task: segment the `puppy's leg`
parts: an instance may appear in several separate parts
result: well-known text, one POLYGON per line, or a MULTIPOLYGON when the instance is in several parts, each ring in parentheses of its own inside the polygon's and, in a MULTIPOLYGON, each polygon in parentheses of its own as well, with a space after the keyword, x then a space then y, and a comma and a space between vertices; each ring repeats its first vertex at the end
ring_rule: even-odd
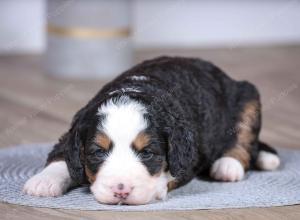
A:
POLYGON ((231 181, 229 182, 239 181, 243 179, 245 171, 249 168, 250 164, 251 156, 252 152, 256 150, 258 143, 258 135, 260 127, 260 105, 259 101, 254 99, 250 101, 243 103, 243 107, 238 121, 236 125, 234 134, 236 139, 235 145, 225 152, 223 156, 215 161, 212 166, 210 172, 210 176, 214 179, 222 181, 231 181))
POLYGON ((72 181, 68 170, 67 165, 63 157, 63 149, 58 145, 56 145, 53 150, 49 155, 46 167, 39 173, 30 178, 25 184, 23 188, 23 193, 35 196, 40 196, 44 197, 53 196, 51 197, 59 196, 66 192, 68 188, 72 185, 73 181, 72 181))
POLYGON ((280 159, 278 155, 277 154, 276 150, 275 150, 266 144, 262 142, 260 142, 259 145, 259 152, 255 163, 256 167, 260 169, 261 170, 272 171, 277 169, 280 165, 280 159))
MULTIPOLYGON (((228 181, 230 182, 239 181, 243 179, 245 172, 247 168, 240 157, 237 155, 230 154, 234 152, 228 151, 229 155, 227 156, 226 154, 222 157, 216 160, 213 164, 210 171, 210 175, 213 179, 223 181, 228 181)), ((244 157, 249 157, 248 153, 244 152, 245 156, 241 156, 244 157)), ((242 149, 241 152, 243 151, 242 149)))
POLYGON ((39 173, 30 178, 25 184, 23 190, 24 193, 35 196, 45 196, 43 197, 51 196, 53 197, 62 195, 70 186, 72 182, 68 171, 67 166, 65 161, 57 161, 49 164, 39 173))

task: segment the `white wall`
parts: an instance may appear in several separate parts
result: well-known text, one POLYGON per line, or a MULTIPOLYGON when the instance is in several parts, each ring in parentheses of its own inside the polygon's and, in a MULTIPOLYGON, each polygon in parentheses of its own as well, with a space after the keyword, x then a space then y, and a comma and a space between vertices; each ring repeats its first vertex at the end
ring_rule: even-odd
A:
MULTIPOLYGON (((194 48, 201 47, 228 47, 245 46, 255 44, 283 44, 300 43, 300 0, 228 0, 224 1, 218 0, 133 0, 133 26, 135 31, 134 38, 135 45, 139 48, 158 47, 190 47, 194 48)), ((44 28, 45 20, 45 0, 0 0, 0 53, 33 52, 42 52, 45 46, 44 28)), ((71 7, 73 3, 71 2, 69 6, 71 7)))
POLYGON ((136 31, 135 40, 137 47, 207 47, 228 46, 232 47, 253 44, 300 43, 300 0, 249 0, 245 1, 237 0, 228 0, 224 1, 218 0, 205 1, 191 0, 162 0, 145 1, 136 0, 134 6, 134 26, 136 31))
POLYGON ((43 0, 0 0, 0 53, 13 53, 36 52, 40 52, 44 49, 45 41, 44 33, 45 13, 45 5, 43 0))

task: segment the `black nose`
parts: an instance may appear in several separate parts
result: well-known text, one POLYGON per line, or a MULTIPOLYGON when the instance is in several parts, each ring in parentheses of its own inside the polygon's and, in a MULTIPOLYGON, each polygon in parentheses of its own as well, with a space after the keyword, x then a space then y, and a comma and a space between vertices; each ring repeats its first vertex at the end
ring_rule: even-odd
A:
POLYGON ((123 183, 119 183, 117 187, 118 187, 119 190, 123 190, 124 188, 124 184, 123 183))

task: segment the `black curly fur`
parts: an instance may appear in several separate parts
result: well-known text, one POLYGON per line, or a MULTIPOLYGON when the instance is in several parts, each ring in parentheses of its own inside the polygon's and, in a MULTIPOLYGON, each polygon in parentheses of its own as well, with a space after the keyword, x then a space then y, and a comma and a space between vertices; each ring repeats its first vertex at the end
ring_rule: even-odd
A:
MULTIPOLYGON (((163 165, 167 164, 166 168, 176 179, 176 187, 183 185, 195 177, 206 174, 212 163, 223 155, 225 151, 233 147, 237 139, 237 131, 234 129, 245 104, 250 101, 255 100, 259 101, 259 94, 255 86, 245 81, 236 81, 230 78, 221 70, 209 62, 197 59, 174 57, 160 57, 142 63, 125 72, 102 88, 90 102, 75 115, 70 129, 59 141, 54 147, 53 151, 49 154, 48 163, 58 158, 62 158, 66 160, 71 177, 80 184, 87 182, 84 170, 86 164, 93 170, 102 163, 90 164, 87 154, 90 139, 95 135, 97 125, 102 119, 96 116, 98 106, 110 99, 117 100, 124 95, 136 100, 146 106, 148 112, 146 116, 149 122, 147 130, 153 138, 154 145, 160 149, 157 158, 144 163, 152 175, 158 172, 163 165), (140 92, 123 92, 122 88, 137 88, 140 92), (146 76, 148 80, 132 80, 131 76, 146 76)), ((253 131, 257 137, 252 145, 251 152, 252 164, 255 160, 260 145, 258 141, 261 120, 259 115, 253 131)))

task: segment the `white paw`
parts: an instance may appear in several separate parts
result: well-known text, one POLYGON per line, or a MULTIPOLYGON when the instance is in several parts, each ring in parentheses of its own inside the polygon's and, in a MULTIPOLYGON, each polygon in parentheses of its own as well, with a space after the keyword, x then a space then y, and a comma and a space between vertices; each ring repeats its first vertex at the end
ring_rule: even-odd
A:
POLYGON ((158 192, 156 194, 155 199, 158 200, 166 200, 167 196, 168 189, 166 185, 165 187, 158 192))
POLYGON ((262 170, 266 170, 270 171, 275 170, 279 167, 280 163, 280 161, 279 157, 275 154, 268 152, 264 151, 260 151, 258 155, 257 161, 256 162, 256 166, 262 170))
POLYGON ((66 165, 66 163, 62 161, 58 162, 54 162, 48 165, 42 172, 35 175, 28 180, 25 184, 23 188, 23 193, 34 196, 47 197, 54 197, 62 195, 70 186, 71 184, 71 179, 68 172, 66 165))
POLYGON ((175 178, 171 176, 172 175, 168 172, 163 172, 160 176, 158 183, 156 189, 157 187, 156 192, 157 190, 155 197, 156 200, 165 200, 167 198, 168 188, 167 186, 169 181, 173 181, 175 178))
POLYGON ((59 182, 54 176, 45 175, 41 173, 39 173, 28 180, 24 186, 23 190, 23 194, 24 193, 34 196, 50 197, 51 196, 53 197, 63 195, 64 191, 63 183, 59 182))
POLYGON ((227 181, 231 182, 238 181, 242 180, 245 172, 243 167, 240 162, 236 159, 231 157, 223 157, 215 161, 210 171, 210 175, 213 179, 223 181, 227 181))

